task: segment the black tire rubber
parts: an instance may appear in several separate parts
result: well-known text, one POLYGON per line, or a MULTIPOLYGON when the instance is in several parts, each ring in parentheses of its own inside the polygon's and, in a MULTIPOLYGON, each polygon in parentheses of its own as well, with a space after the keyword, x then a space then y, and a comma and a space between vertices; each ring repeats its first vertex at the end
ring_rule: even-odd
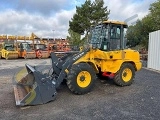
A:
POLYGON ((104 79, 104 76, 102 75, 103 71, 102 73, 100 67, 99 69, 99 73, 97 73, 97 78, 102 79, 104 79))
POLYGON ((120 69, 115 75, 114 79, 113 79, 115 83, 116 84, 120 86, 128 86, 132 84, 134 80, 135 74, 135 70, 134 66, 130 63, 123 63, 120 69), (125 68, 126 70, 126 68, 130 69, 132 72, 132 76, 130 80, 126 82, 122 79, 122 73, 125 68))
POLYGON ((67 85, 68 87, 71 91, 72 92, 75 94, 83 94, 87 93, 91 91, 91 89, 93 89, 95 82, 96 78, 96 74, 93 68, 87 63, 76 63, 78 64, 74 64, 70 70, 67 77, 67 85), (81 71, 85 71, 89 72, 89 73, 91 77, 91 81, 87 87, 83 88, 78 85, 77 81, 77 77, 78 75, 81 71))

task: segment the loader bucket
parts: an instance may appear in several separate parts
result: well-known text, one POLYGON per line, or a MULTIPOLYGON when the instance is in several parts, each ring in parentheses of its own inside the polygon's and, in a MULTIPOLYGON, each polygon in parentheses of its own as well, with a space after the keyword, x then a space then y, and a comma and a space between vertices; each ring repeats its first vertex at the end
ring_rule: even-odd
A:
POLYGON ((48 102, 54 100, 56 96, 56 93, 55 82, 52 81, 50 77, 48 77, 44 74, 43 74, 35 69, 35 68, 27 64, 26 65, 26 69, 23 69, 14 76, 14 81, 16 81, 16 83, 14 85, 14 92, 16 104, 18 106, 34 105, 47 103, 48 102))

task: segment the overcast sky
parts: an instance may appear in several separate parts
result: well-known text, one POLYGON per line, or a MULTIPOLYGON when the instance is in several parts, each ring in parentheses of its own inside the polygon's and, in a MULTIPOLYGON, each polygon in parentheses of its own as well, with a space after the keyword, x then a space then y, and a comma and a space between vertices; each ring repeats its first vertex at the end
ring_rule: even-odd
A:
MULTIPOLYGON (((69 21, 72 17, 75 12, 76 8, 74 7, 79 6, 85 2, 85 0, 0 0, 0 35, 8 34, 9 35, 17 35, 30 36, 30 35, 33 31, 37 36, 42 37, 48 37, 65 38, 68 34, 69 21)), ((148 12, 149 5, 157 0, 104 0, 105 4, 111 12, 110 11, 109 19, 114 20, 119 20, 124 21, 128 18, 132 16, 134 16, 132 20, 133 21, 129 21, 129 24, 131 24, 139 18, 140 19, 145 16, 148 12)))

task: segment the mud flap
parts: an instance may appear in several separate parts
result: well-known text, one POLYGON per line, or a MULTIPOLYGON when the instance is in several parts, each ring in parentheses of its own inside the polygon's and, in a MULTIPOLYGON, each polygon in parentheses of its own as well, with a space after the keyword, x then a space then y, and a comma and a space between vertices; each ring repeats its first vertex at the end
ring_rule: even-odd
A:
POLYGON ((51 78, 44 75, 38 71, 35 70, 34 67, 31 66, 26 64, 26 69, 28 74, 24 77, 18 80, 16 76, 14 78, 16 82, 16 84, 14 86, 14 93, 15 97, 16 105, 19 106, 33 105, 42 104, 46 103, 55 99, 57 92, 56 93, 55 83, 51 78))

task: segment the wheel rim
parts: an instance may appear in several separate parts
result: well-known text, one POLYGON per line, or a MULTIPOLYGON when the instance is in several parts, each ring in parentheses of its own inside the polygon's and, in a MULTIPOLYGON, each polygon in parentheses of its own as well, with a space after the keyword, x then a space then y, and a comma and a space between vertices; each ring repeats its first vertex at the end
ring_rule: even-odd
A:
POLYGON ((125 69, 124 69, 122 73, 122 77, 123 81, 127 82, 131 80, 132 76, 132 72, 131 69, 127 68, 125 69))
POLYGON ((89 72, 87 71, 82 71, 78 74, 77 79, 77 83, 80 87, 84 88, 88 86, 90 84, 91 80, 91 76, 89 72))

